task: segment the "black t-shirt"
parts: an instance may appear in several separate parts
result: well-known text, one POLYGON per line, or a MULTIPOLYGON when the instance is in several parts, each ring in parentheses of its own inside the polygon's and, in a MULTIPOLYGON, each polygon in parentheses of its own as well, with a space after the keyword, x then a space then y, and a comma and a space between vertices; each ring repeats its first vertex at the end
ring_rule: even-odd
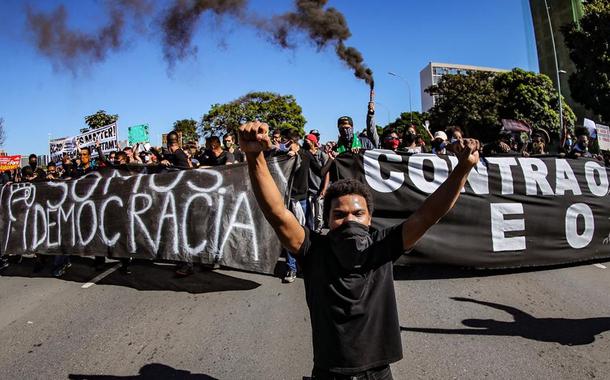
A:
POLYGON ((171 163, 174 167, 182 169, 189 169, 189 159, 185 152, 181 149, 177 149, 177 150, 173 152, 169 151, 165 152, 164 158, 171 163))
POLYGON ((320 175, 321 167, 311 152, 300 148, 297 154, 299 158, 297 162, 297 168, 294 175, 291 192, 291 196, 294 200, 299 201, 307 198, 309 186, 309 180, 310 170, 314 171, 317 175, 320 175))
POLYGON ((216 156, 213 151, 209 150, 205 150, 199 158, 201 165, 206 166, 217 166, 226 165, 227 162, 232 163, 234 162, 233 155, 229 156, 226 151, 223 150, 220 155, 216 156))
POLYGON ((402 348, 399 323, 393 281, 392 263, 403 254, 402 225, 379 231, 371 229, 372 243, 364 253, 367 259, 360 269, 346 269, 332 251, 330 237, 305 229, 305 240, 301 249, 306 296, 311 318, 314 356, 314 366, 341 374, 352 374, 395 362, 402 359, 402 348))

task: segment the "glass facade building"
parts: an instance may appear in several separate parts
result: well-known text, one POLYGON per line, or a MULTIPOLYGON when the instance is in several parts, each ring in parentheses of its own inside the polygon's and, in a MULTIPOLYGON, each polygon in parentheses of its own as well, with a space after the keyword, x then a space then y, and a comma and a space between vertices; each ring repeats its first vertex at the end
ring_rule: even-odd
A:
POLYGON ((533 0, 529 0, 536 40, 539 68, 540 73, 547 75, 557 87, 557 72, 555 64, 555 51, 556 51, 560 77, 561 92, 567 102, 580 120, 587 114, 583 106, 572 100, 568 79, 575 70, 575 66, 569 56, 569 51, 566 45, 561 31, 562 27, 571 23, 578 23, 584 12, 583 0, 545 0, 533 0), (552 37, 555 41, 555 50, 553 48, 552 37), (548 14, 545 6, 548 5, 548 14))

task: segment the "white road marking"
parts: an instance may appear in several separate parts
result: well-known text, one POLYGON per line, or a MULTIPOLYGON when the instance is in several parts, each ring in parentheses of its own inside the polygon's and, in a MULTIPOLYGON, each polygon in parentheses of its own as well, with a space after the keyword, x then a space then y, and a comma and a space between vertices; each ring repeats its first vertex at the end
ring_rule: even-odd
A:
POLYGON ((92 279, 91 281, 84 284, 81 288, 85 289, 89 288, 94 285, 99 281, 109 275, 115 271, 120 268, 121 264, 119 263, 105 271, 92 279))
POLYGON ((607 267, 601 264, 594 264, 595 267, 602 269, 607 269, 607 267))

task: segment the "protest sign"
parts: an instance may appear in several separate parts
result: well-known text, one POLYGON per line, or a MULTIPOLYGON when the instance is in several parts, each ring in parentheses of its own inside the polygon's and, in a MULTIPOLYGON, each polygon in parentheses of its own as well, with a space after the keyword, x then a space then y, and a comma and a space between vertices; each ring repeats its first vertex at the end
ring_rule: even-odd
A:
POLYGON ((610 128, 607 126, 599 124, 596 124, 597 133, 599 148, 601 150, 610 150, 610 128))
POLYGON ((90 130, 77 136, 64 138, 55 139, 50 141, 50 159, 56 162, 62 159, 63 154, 67 154, 72 158, 76 158, 76 151, 78 147, 83 148, 88 147, 91 151, 91 156, 96 158, 98 154, 95 148, 96 141, 99 141, 103 153, 107 154, 112 151, 118 150, 118 130, 115 122, 107 126, 90 130))
POLYGON ((583 126, 588 130, 589 134, 590 137, 594 139, 597 138, 597 127, 595 122, 589 119, 585 118, 583 122, 583 126))
POLYGON ((149 127, 146 123, 142 125, 138 125, 129 127, 128 132, 128 142, 130 146, 132 146, 138 143, 150 143, 149 131, 149 127))
POLYGON ((21 155, 13 155, 11 156, 0 156, 0 171, 4 171, 18 169, 20 168, 21 155))

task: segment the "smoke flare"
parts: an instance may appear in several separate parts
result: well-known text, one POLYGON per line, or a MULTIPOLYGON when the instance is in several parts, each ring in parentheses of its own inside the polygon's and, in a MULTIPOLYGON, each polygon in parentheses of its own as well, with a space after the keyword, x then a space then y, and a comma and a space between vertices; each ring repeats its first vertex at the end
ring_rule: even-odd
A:
POLYGON ((364 80, 369 86, 374 87, 374 83, 372 70, 365 65, 362 55, 356 48, 345 46, 345 40, 351 36, 345 17, 337 9, 330 7, 325 9, 328 0, 296 0, 297 11, 274 17, 273 24, 273 36, 276 43, 285 48, 295 47, 294 43, 290 41, 290 33, 300 30, 305 32, 320 50, 330 44, 336 44, 336 52, 340 59, 344 61, 348 67, 352 68, 356 77, 364 80))
MULTIPOLYGON (((295 0, 296 10, 264 20, 246 10, 248 0, 174 0, 172 5, 161 12, 158 19, 162 37, 162 46, 164 57, 170 67, 177 61, 184 59, 197 51, 192 42, 197 25, 204 13, 209 12, 218 17, 226 15, 237 17, 241 22, 261 30, 282 48, 293 48, 297 46, 292 37, 296 32, 304 32, 320 51, 332 44, 338 56, 346 65, 352 69, 356 77, 362 79, 373 88, 373 73, 365 64, 361 53, 353 47, 346 46, 345 41, 352 35, 343 14, 333 7, 326 7, 328 0, 295 0)), ((138 18, 152 11, 153 7, 149 0, 105 0, 109 18, 107 24, 92 32, 84 32, 67 26, 67 11, 63 5, 58 6, 55 10, 49 13, 39 12, 30 7, 27 8, 28 27, 33 33, 36 45, 39 51, 50 59, 75 71, 86 63, 92 63, 105 60, 108 52, 119 50, 124 44, 124 37, 128 17, 138 18)))
POLYGON ((211 11, 217 16, 221 16, 225 14, 240 15, 245 7, 247 0, 177 0, 169 9, 163 17, 162 24, 164 57, 171 67, 177 60, 181 60, 192 54, 196 53, 196 48, 192 47, 192 39, 197 23, 204 12, 211 11))
POLYGON ((117 50, 123 45, 123 36, 127 15, 139 16, 151 10, 147 0, 113 0, 106 3, 109 15, 108 23, 95 32, 87 33, 69 28, 67 24, 67 11, 63 5, 59 5, 55 10, 48 14, 36 11, 28 5, 26 9, 28 28, 33 34, 37 48, 44 55, 59 64, 75 70, 85 61, 90 62, 104 61, 108 51, 117 50))

